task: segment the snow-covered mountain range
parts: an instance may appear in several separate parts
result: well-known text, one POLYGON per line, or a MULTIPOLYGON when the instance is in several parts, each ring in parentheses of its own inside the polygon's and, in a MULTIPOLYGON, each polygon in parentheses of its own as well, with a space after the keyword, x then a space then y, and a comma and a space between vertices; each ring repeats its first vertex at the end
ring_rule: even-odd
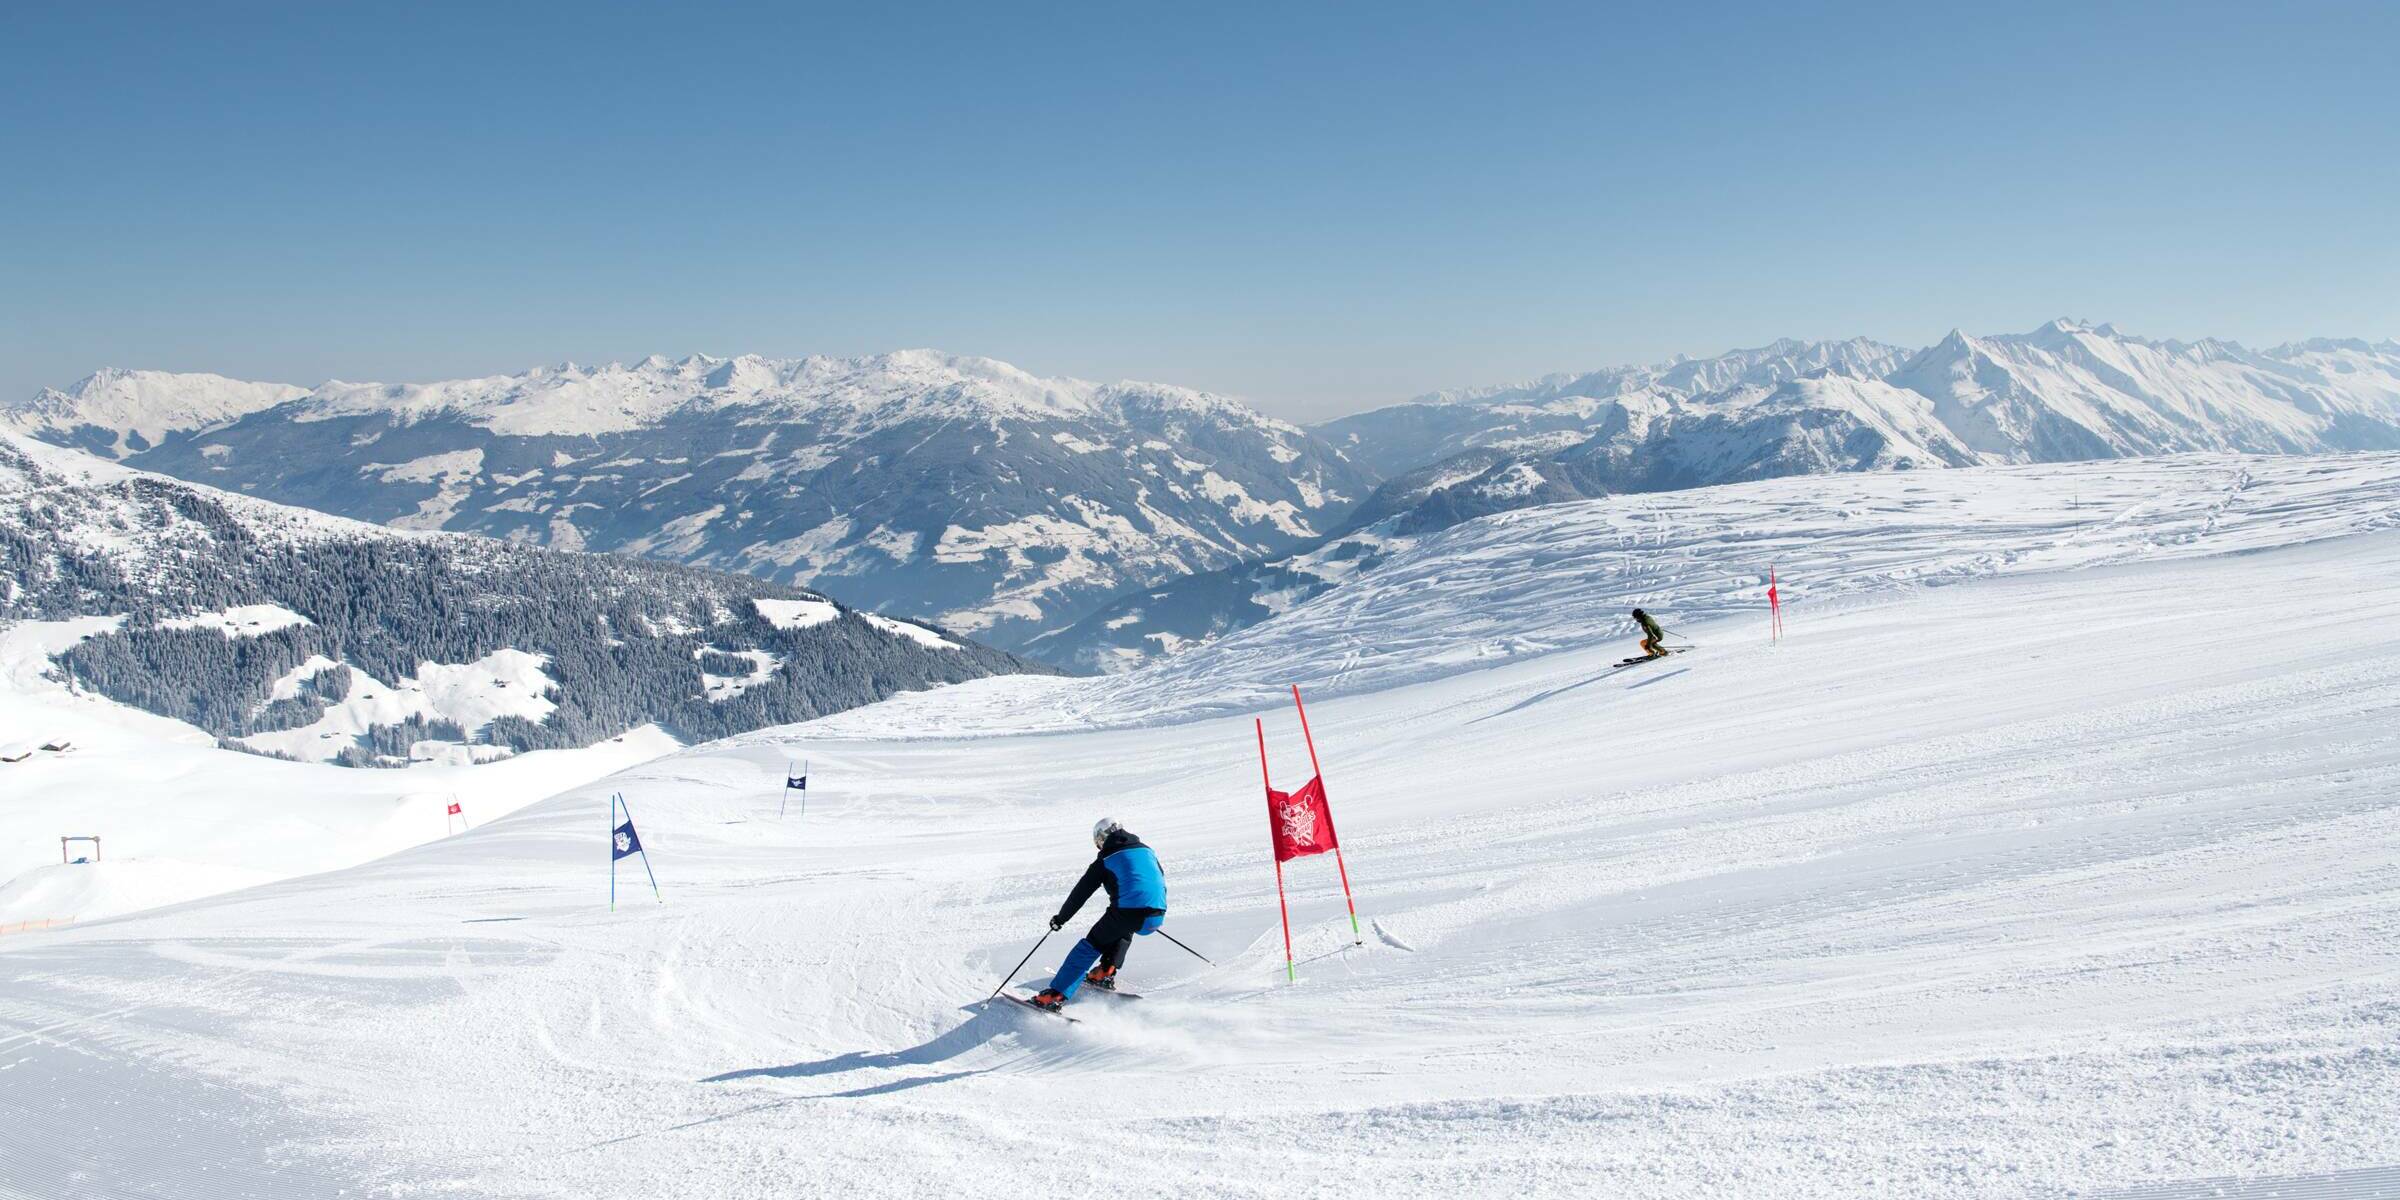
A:
POLYGON ((627 552, 826 588, 872 608, 923 616, 1001 644, 1020 639, 1124 590, 1285 550, 1324 534, 1375 482, 1310 434, 1220 397, 1175 387, 1040 378, 993 360, 911 351, 866 358, 683 358, 406 386, 330 383, 311 389, 242 383, 214 376, 105 371, 5 414, 17 430, 197 482, 401 528, 461 530, 556 548, 627 552))
POLYGON ((306 760, 372 765, 478 761, 538 748, 584 746, 653 724, 688 742, 813 717, 917 688, 1039 667, 937 629, 855 610, 794 586, 667 563, 552 551, 466 535, 399 531, 200 487, 0 432, 0 629, 47 660, 32 667, 131 706, 194 725, 241 749, 306 760))
POLYGON ((554 548, 620 551, 825 588, 876 608, 919 615, 1060 664, 1111 669, 1235 630, 1323 588, 1329 570, 1372 553, 1377 539, 1412 536, 1492 513, 1580 498, 1796 475, 2114 458, 2201 451, 2312 453, 2400 448, 2400 342, 2312 340, 2255 352, 2225 341, 2166 342, 2063 319, 2024 335, 1951 336, 1918 351, 1863 339, 1776 343, 1708 358, 1549 377, 1528 384, 1431 395, 1301 430, 1221 397, 1169 386, 1040 378, 999 362, 916 351, 856 359, 685 358, 408 386, 329 384, 310 389, 193 375, 107 371, 0 413, 14 429, 194 481, 403 528, 465 530, 554 548))
POLYGON ((1706 358, 1679 358, 1651 366, 1622 366, 1576 374, 1556 374, 1526 383, 1432 393, 1407 402, 1335 419, 1318 427, 1318 432, 1384 479, 1398 476, 1472 449, 1501 448, 1528 453, 1574 445, 1626 412, 1655 413, 1689 398, 1739 388, 1767 388, 1811 373, 1830 372, 1865 378, 1879 377, 1907 361, 1909 350, 1863 338, 1840 341, 1783 341, 1706 358))
POLYGON ((1493 513, 1621 492, 1652 492, 1783 476, 2123 458, 2197 451, 2312 453, 2400 448, 2400 343, 2316 340, 2256 353, 2224 341, 2166 342, 2062 319, 2025 335, 1978 337, 1958 333, 1915 353, 1863 340, 1825 343, 1780 342, 1711 359, 1553 377, 1522 386, 1434 396, 1337 420, 1318 430, 1346 453, 1384 468, 1387 478, 1331 539, 1300 551, 1127 594, 1027 647, 1050 661, 1110 668, 1177 650, 1250 624, 1330 587, 1387 543, 1493 513))
POLYGON ((1472 450, 1502 450, 1524 459, 1569 453, 1623 455, 1629 490, 1733 481, 1742 474, 1799 473, 1811 464, 1928 465, 1965 456, 1979 462, 2065 461, 2203 450, 2298 453, 2400 448, 2400 342, 2318 339, 2255 352, 2222 340, 2164 341, 2129 335, 2112 327, 2061 319, 2026 334, 1978 337, 1955 330, 1938 344, 1914 352, 1866 340, 1779 343, 1711 358, 1548 378, 1519 386, 1433 395, 1329 422, 1318 431, 1388 479, 1472 450), (1678 439, 1713 444, 1654 459, 1678 439))

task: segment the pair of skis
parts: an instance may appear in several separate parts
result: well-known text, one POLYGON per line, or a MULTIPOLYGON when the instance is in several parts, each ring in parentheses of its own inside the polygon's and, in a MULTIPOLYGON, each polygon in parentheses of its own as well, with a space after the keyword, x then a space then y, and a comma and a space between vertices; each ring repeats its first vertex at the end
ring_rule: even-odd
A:
POLYGON ((1680 646, 1667 649, 1664 653, 1657 655, 1639 655, 1622 660, 1616 663, 1614 669, 1619 669, 1649 662, 1654 662, 1674 654, 1683 653, 1693 648, 1688 646, 1680 646))
MULTIPOLYGON (((1069 1015, 1060 1009, 1049 1008, 1033 1003, 1031 998, 1003 991, 999 997, 1027 1009, 1055 1017, 1070 1023, 1078 1023, 1078 1018, 1069 1015)), ((1139 994, 1088 985, 1078 993, 1105 995, 1120 1000, 1130 1001, 1141 999, 1139 994)))
MULTIPOLYGON (((1060 1010, 1034 1004, 1030 998, 1007 993, 1005 982, 983 1003, 988 1006, 989 1000, 1004 998, 1018 1005, 1051 1015, 1072 1023, 1077 1020, 1060 1010)), ((1124 1000, 1137 1000, 1141 998, 1138 994, 1118 990, 1114 987, 1090 983, 1089 979, 1079 991, 1086 990, 1124 1000)), ((1168 941, 1212 967, 1217 964, 1163 929, 1157 929, 1157 933, 1168 941)), ((1050 934, 1045 934, 1018 964, 1002 977, 1004 981, 1019 972, 1047 940, 1050 934)), ((1050 932, 1054 934, 1058 928, 1054 924, 1050 932)))

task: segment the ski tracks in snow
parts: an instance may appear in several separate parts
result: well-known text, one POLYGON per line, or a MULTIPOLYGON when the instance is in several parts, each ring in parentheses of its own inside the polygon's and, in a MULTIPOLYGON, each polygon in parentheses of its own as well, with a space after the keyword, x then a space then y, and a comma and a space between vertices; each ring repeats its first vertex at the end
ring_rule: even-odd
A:
MULTIPOLYGON (((0 1095, 27 1070, 74 1115, 23 1127, 60 1138, 124 1112, 154 1130, 168 1108, 193 1114, 189 1138, 112 1139, 123 1191, 170 1179, 182 1195, 255 1195, 261 1176, 191 1174, 243 1155, 278 1155, 312 1189, 586 1197, 1015 1194, 1143 1185, 1158 1195, 2026 1196, 2208 1176, 2295 1176, 2400 1161, 2400 617, 2400 534, 2260 554, 2013 578, 1816 615, 1773 649, 1736 621, 1705 627, 1681 677, 1601 672, 1619 646, 1570 651, 1311 705, 1367 936, 1356 947, 1329 860, 1287 864, 1300 983, 1286 985, 1249 714, 1095 732, 945 739, 889 710, 885 741, 800 729, 823 782, 806 820, 771 818, 788 748, 762 736, 696 749, 450 840, 361 868, 58 935, 0 956, 0 1095), (1105 811, 1161 848, 1174 904, 1168 927, 1222 964, 1210 970, 1158 938, 1139 939, 1129 969, 1141 1002, 1078 1001, 1079 1026, 977 1003, 1035 940, 1089 853, 1082 831, 1105 811), (667 898, 605 907, 597 814, 614 788, 634 796, 667 898)), ((1281 782, 1307 761, 1286 704, 1264 712, 1281 782)), ((22 1190, 63 1167, 6 1137, 0 1179, 22 1190)), ((1044 978, 1097 910, 1086 910, 1019 974, 1044 978)), ((1072 681, 1024 680, 1029 705, 1057 705, 1072 681)))

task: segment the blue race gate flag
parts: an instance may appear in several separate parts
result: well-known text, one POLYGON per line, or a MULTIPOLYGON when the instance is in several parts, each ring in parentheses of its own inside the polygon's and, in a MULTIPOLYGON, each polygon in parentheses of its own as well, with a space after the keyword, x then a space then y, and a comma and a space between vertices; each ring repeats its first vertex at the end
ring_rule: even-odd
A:
POLYGON ((795 765, 787 764, 786 790, 782 793, 778 816, 783 816, 788 810, 789 800, 794 791, 800 792, 802 813, 805 816, 808 769, 806 762, 795 765))
POLYGON ((612 912, 616 905, 616 863, 629 856, 640 856, 656 897, 663 903, 663 895, 659 892, 655 877, 637 833, 627 804, 622 794, 612 794, 610 818, 612 823, 610 874, 610 905, 612 912), (617 815, 621 809, 624 815, 623 823, 617 823, 617 815))

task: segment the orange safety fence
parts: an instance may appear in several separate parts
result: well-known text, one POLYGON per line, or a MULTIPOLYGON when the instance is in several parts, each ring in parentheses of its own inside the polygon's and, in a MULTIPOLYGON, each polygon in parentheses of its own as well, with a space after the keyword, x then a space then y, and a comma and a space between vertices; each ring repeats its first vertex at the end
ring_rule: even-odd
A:
POLYGON ((41 930, 64 926, 73 923, 74 917, 7 923, 0 923, 0 935, 4 935, 41 930))

